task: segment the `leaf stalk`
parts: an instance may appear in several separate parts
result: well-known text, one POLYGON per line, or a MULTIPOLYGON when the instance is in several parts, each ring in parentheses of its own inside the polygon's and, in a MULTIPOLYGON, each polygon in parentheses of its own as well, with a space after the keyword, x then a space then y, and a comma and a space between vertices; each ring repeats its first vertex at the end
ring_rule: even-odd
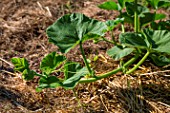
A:
POLYGON ((150 53, 148 50, 147 52, 144 56, 133 68, 126 72, 126 74, 129 74, 133 72, 146 60, 150 53))
POLYGON ((137 53, 136 55, 124 64, 123 66, 109 72, 102 74, 99 75, 92 78, 84 78, 79 81, 79 83, 87 83, 94 82, 101 79, 106 78, 114 74, 115 74, 120 71, 125 67, 127 67, 132 64, 132 63, 138 59, 139 55, 137 53))
POLYGON ((84 51, 83 47, 82 46, 82 42, 81 40, 79 44, 80 46, 80 50, 83 57, 84 62, 89 72, 90 76, 92 76, 93 78, 94 75, 90 67, 88 62, 87 61, 84 51))

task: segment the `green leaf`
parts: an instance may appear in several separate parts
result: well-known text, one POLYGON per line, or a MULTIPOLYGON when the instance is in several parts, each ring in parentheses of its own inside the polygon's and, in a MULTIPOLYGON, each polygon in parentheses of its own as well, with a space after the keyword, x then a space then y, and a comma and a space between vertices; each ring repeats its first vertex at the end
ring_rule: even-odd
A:
POLYGON ((50 77, 45 78, 47 77, 41 77, 39 81, 38 91, 39 90, 46 88, 55 88, 62 85, 61 81, 56 77, 54 76, 48 76, 50 77))
POLYGON ((121 33, 119 37, 119 40, 121 44, 132 47, 147 48, 148 48, 148 45, 145 40, 146 40, 142 35, 137 33, 131 32, 127 32, 125 33, 121 33))
POLYGON ((116 26, 122 22, 124 22, 124 18, 117 18, 114 20, 110 20, 106 21, 106 25, 108 26, 108 30, 110 31, 114 29, 116 26))
POLYGON ((144 29, 144 35, 139 35, 141 34, 126 32, 128 33, 122 33, 119 38, 121 43, 128 46, 144 48, 144 49, 148 49, 153 52, 163 52, 169 54, 170 54, 170 48, 169 50, 170 40, 170 31, 164 30, 154 30, 144 29))
POLYGON ((119 10, 118 7, 117 3, 116 3, 111 0, 109 1, 107 1, 103 3, 98 6, 99 8, 109 10, 119 10))
POLYGON ((126 7, 127 13, 132 16, 133 16, 136 11, 140 18, 141 17, 143 16, 143 13, 145 13, 149 12, 149 9, 146 7, 139 4, 137 4, 137 10, 134 2, 126 2, 125 6, 126 4, 126 7))
POLYGON ((71 77, 78 71, 82 68, 81 67, 79 63, 73 62, 66 62, 64 66, 64 72, 65 80, 66 80, 71 77))
POLYGON ((170 5, 170 1, 168 0, 160 0, 159 4, 158 2, 158 7, 169 7, 170 5))
POLYGON ((61 62, 64 62, 66 58, 64 56, 60 55, 56 55, 56 52, 53 52, 49 54, 43 58, 40 65, 40 69, 47 74, 49 74, 53 71, 59 66, 63 63, 61 62))
POLYGON ((148 39, 149 42, 152 46, 152 50, 160 52, 164 52, 170 54, 170 48, 169 50, 170 45, 169 47, 170 43, 170 31, 164 30, 154 30, 144 29, 144 33, 148 39))
POLYGON ((108 50, 107 53, 108 55, 112 57, 116 60, 118 60, 128 55, 134 51, 134 48, 124 48, 116 46, 114 46, 114 47, 108 50))
POLYGON ((165 18, 167 16, 164 14, 156 14, 152 13, 148 12, 150 13, 143 13, 144 16, 140 18, 140 22, 141 26, 143 26, 156 20, 160 20, 165 18))
POLYGON ((123 9, 125 5, 125 0, 118 0, 119 6, 120 4, 121 9, 123 9))
POLYGON ((14 65, 15 66, 14 70, 17 71, 22 72, 26 69, 29 69, 29 65, 27 60, 24 58, 12 58, 11 61, 14 65))
POLYGON ((150 56, 154 63, 158 66, 164 66, 170 64, 170 58, 165 57, 167 56, 161 55, 151 54, 150 56))
POLYGON ((166 18, 166 15, 164 14, 156 14, 155 16, 155 20, 160 20, 166 18))
POLYGON ((58 46, 62 53, 67 53, 67 52, 78 44, 79 44, 80 41, 86 41, 86 40, 101 36, 104 36, 104 31, 106 31, 107 27, 104 22, 102 22, 89 18, 86 16, 82 14, 76 13, 72 13, 74 14, 69 14, 65 15, 57 20, 54 24, 48 27, 46 31, 49 38, 49 41, 53 43, 58 46))
POLYGON ((168 0, 147 0, 148 3, 155 9, 157 9, 161 7, 166 7, 170 6, 170 1, 168 0))
POLYGON ((168 21, 162 21, 158 23, 155 22, 151 24, 152 29, 157 30, 169 30, 170 32, 170 20, 166 20, 168 21))
POLYGON ((160 0, 147 0, 147 3, 148 1, 150 5, 155 9, 159 8, 158 7, 158 4, 160 0))
POLYGON ((154 13, 149 13, 151 12, 147 13, 144 13, 144 16, 140 18, 140 21, 141 27, 149 23, 154 21, 155 20, 155 16, 154 13))
POLYGON ((135 0, 118 0, 118 2, 122 10, 125 6, 125 3, 128 2, 133 2, 135 0))
POLYGON ((62 87, 64 87, 66 89, 73 89, 78 83, 80 79, 89 73, 86 67, 85 67, 81 69, 74 74, 74 75, 63 82, 62 87))
POLYGON ((128 12, 125 12, 120 15, 121 16, 124 18, 124 22, 133 24, 134 22, 134 17, 131 16, 126 13, 128 12))
POLYGON ((34 78, 35 72, 31 70, 27 69, 25 69, 22 74, 22 78, 25 80, 32 80, 34 78))

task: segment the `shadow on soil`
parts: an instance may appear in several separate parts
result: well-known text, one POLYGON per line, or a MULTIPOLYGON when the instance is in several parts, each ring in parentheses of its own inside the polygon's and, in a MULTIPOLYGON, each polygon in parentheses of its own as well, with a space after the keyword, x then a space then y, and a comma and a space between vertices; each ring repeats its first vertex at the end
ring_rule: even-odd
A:
POLYGON ((22 104, 23 103, 18 102, 17 100, 21 97, 20 94, 17 94, 9 90, 2 86, 0 86, 0 102, 2 103, 4 101, 9 101, 15 106, 22 104))

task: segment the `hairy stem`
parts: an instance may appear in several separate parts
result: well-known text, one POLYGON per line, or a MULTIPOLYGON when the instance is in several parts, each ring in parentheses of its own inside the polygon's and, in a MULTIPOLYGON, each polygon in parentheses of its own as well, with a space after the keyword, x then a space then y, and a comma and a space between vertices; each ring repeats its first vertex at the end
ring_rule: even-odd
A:
POLYGON ((126 72, 126 74, 129 74, 133 72, 146 60, 150 53, 148 50, 147 52, 144 56, 133 68, 126 72))
POLYGON ((109 72, 102 74, 99 75, 92 78, 84 78, 79 81, 79 83, 87 83, 94 82, 101 79, 106 78, 114 74, 115 74, 123 69, 123 67, 127 67, 133 63, 135 61, 136 61, 139 56, 138 54, 136 55, 124 64, 123 66, 109 72))
POLYGON ((80 50, 83 57, 84 62, 89 72, 90 76, 94 76, 92 71, 90 67, 88 62, 87 61, 84 51, 83 47, 82 46, 82 42, 81 40, 79 46, 80 44, 80 50))

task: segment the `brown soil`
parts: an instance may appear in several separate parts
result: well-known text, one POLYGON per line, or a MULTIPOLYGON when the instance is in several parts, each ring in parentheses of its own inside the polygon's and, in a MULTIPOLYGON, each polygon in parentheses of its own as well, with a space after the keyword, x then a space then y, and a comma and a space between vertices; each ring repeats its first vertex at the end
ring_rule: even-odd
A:
MULTIPOLYGON (((159 72, 161 70, 168 70, 170 67, 162 68, 157 67, 148 61, 143 65, 140 68, 134 75, 124 75, 120 73, 109 78, 88 84, 80 84, 75 88, 79 100, 76 99, 73 91, 60 88, 52 89, 46 89, 39 93, 34 90, 37 85, 38 78, 28 82, 22 80, 21 75, 17 73, 13 75, 8 73, 14 73, 12 67, 9 63, 12 57, 24 57, 28 59, 32 69, 39 71, 38 67, 41 60, 45 55, 53 51, 59 52, 57 47, 47 41, 48 39, 45 33, 45 29, 61 16, 67 13, 74 12, 80 12, 85 14, 90 17, 103 21, 116 18, 117 13, 105 11, 98 8, 97 4, 101 3, 106 0, 39 0, 0 0, 0 58, 6 61, 0 60, 0 113, 53 113, 78 113, 76 112, 85 113, 170 113, 170 80, 168 75, 170 71, 159 72), (151 73, 153 74, 148 74, 140 75, 143 73, 151 73), (157 72, 156 74, 151 72, 157 72)), ((86 54, 90 54, 89 57, 93 57, 96 53, 106 57, 99 58, 99 60, 93 64, 95 67, 97 73, 102 73, 106 71, 111 70, 117 66, 117 62, 113 60, 106 55, 105 51, 113 45, 103 42, 94 45, 90 40, 84 44, 86 54)), ((78 47, 77 47, 66 55, 71 60, 82 62, 82 61, 78 47)), ((120 28, 116 28, 114 31, 116 38, 120 32, 120 28)), ((160 12, 165 12, 168 18, 170 15, 165 11, 160 9, 160 12)), ((125 29, 129 30, 130 26, 125 29)))

